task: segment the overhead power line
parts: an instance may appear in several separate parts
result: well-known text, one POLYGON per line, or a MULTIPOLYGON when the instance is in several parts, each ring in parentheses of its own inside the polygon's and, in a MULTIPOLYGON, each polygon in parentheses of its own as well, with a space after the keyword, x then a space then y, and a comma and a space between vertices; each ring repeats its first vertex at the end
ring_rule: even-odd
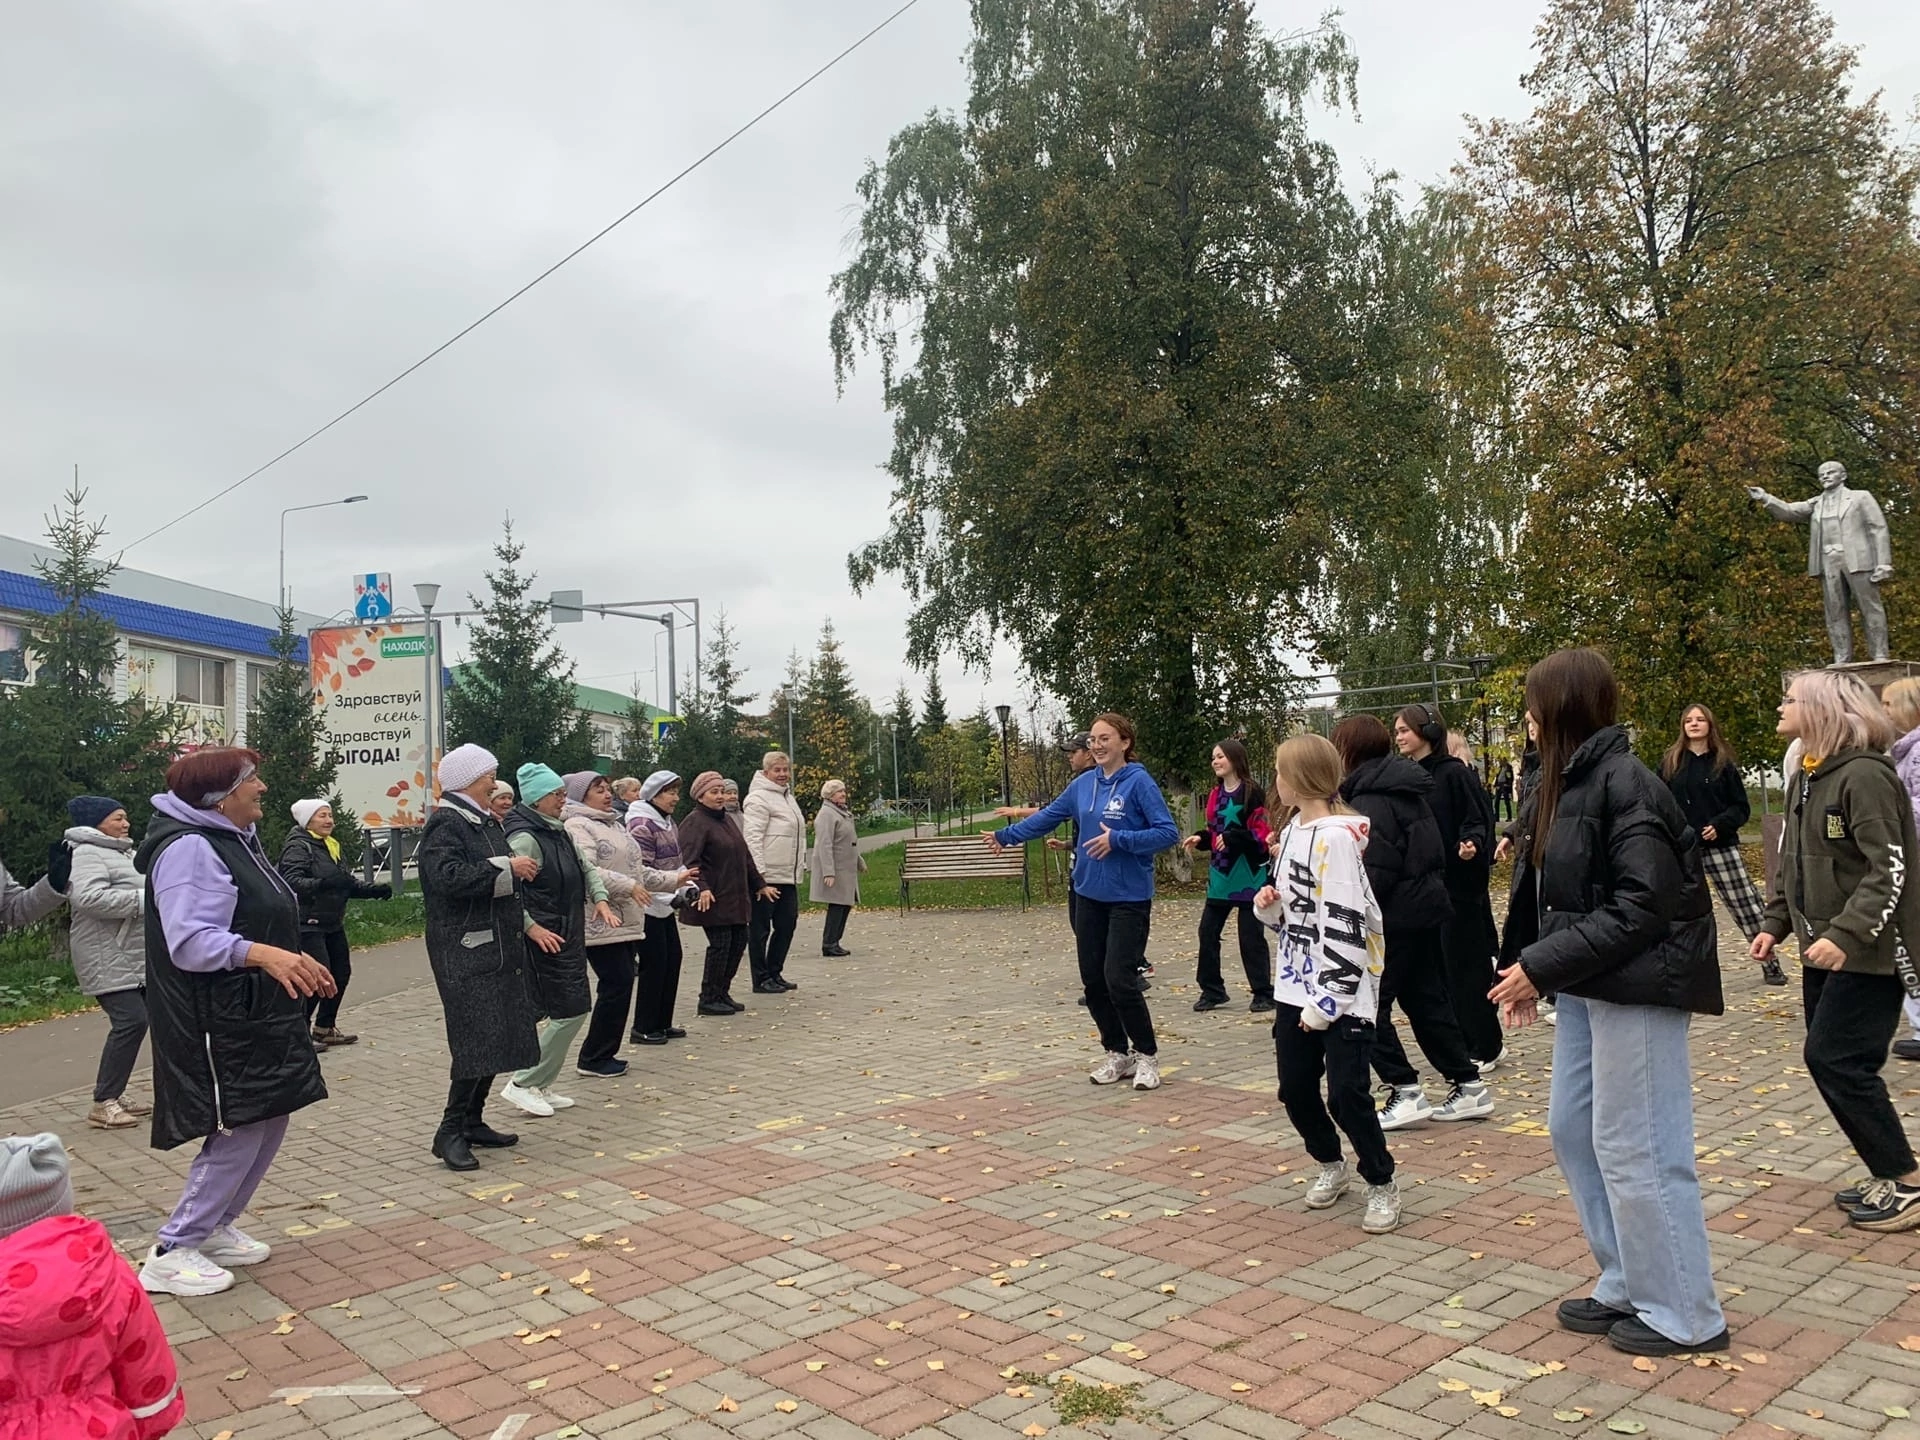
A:
POLYGON ((137 547, 229 495, 334 428, 486 323, 651 204, 840 64, 918 4, 919 0, 908 0, 648 194, 638 202, 459 331, 344 410, 261 465, 161 525, 130 542, 121 553, 137 547))

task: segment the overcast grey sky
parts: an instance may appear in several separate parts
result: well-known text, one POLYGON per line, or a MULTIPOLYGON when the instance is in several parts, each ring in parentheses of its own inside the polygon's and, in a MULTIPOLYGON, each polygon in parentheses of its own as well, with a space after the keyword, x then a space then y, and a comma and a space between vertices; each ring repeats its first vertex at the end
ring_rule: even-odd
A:
MULTIPOLYGON (((24 0, 8 7, 0 65, 0 532, 34 539, 73 462, 123 544, 252 469, 454 332, 608 221, 894 7, 898 0, 773 0, 376 3, 372 0, 24 0)), ((823 616, 835 619, 860 686, 882 702, 903 676, 904 595, 890 584, 857 599, 846 584, 845 552, 884 527, 889 423, 866 379, 836 399, 826 339, 829 275, 844 262, 856 176, 901 125, 963 101, 968 12, 962 0, 927 0, 771 120, 473 336, 289 461, 127 557, 139 567, 270 599, 281 507, 366 491, 375 503, 292 518, 287 559, 297 604, 321 612, 349 606, 354 571, 441 581, 444 604, 475 588, 508 511, 545 587, 573 587, 602 602, 695 594, 736 622, 753 686, 765 693, 794 645, 810 651, 823 616)), ((1368 166, 1420 182, 1441 176, 1458 154, 1464 114, 1517 116, 1537 5, 1526 0, 1355 0, 1344 15, 1361 57, 1361 118, 1323 117, 1357 184, 1368 166)), ((1840 37, 1863 50, 1859 77, 1904 125, 1920 92, 1920 23, 1909 0, 1836 0, 1840 37)), ((653 696, 654 626, 594 620, 561 631, 584 680, 653 696)), ((956 708, 1018 697, 1011 665, 986 682, 949 663, 941 676, 956 708)), ((1261 5, 1276 29, 1312 22, 1316 9, 1261 5)))

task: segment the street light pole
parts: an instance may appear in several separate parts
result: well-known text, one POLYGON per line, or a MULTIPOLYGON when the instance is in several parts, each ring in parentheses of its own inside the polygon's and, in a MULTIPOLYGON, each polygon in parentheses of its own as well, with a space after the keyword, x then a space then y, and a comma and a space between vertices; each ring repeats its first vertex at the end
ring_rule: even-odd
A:
POLYGON ((364 495, 356 495, 339 499, 285 508, 280 513, 279 538, 279 583, 277 609, 291 608, 285 578, 285 556, 286 552, 285 523, 287 515, 301 511, 363 502, 370 497, 364 495))
POLYGON ((899 764, 898 725, 889 726, 891 732, 894 780, 894 808, 898 810, 900 802, 900 781, 899 764))
POLYGON ((1008 751, 1008 723, 1012 708, 1006 704, 1001 704, 994 707, 1000 725, 1002 758, 1002 806, 1010 806, 1010 757, 1008 751))
POLYGON ((421 809, 423 821, 431 806, 434 796, 436 739, 433 706, 435 666, 439 663, 432 614, 441 587, 436 583, 416 582, 415 590, 425 618, 425 661, 423 703, 425 723, 425 784, 421 809))

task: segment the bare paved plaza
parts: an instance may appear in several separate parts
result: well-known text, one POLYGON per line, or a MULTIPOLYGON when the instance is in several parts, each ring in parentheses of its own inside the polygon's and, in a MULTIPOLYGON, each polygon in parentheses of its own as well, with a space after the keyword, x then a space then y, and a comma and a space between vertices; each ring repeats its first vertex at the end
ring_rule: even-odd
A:
MULTIPOLYGON (((1084 1075, 1097 1050, 1073 980, 1063 912, 861 912, 848 935, 854 959, 817 960, 817 917, 803 920, 792 996, 750 996, 750 1014, 724 1021, 683 1016, 691 1037, 664 1049, 634 1048, 624 1081, 562 1075, 576 1109, 517 1124, 523 1142, 456 1176, 426 1153, 446 1083, 443 1035, 430 986, 347 1006, 361 1045, 326 1057, 332 1100, 300 1114, 247 1223, 276 1253, 223 1296, 158 1304, 181 1361, 197 1440, 455 1436, 471 1440, 805 1435, 813 1440, 1073 1434, 1061 1415, 1125 1409, 1103 1432, 1210 1440, 1475 1436, 1920 1436, 1920 1310, 1920 1238, 1849 1231, 1828 1198, 1852 1160, 1800 1066, 1798 989, 1767 990, 1725 944, 1730 1012, 1693 1032, 1703 1188, 1734 1345, 1720 1360, 1639 1362, 1553 1326, 1552 1307, 1594 1274, 1544 1134, 1551 1029, 1525 1032, 1495 1080, 1494 1119, 1391 1136, 1406 1196, 1404 1227, 1382 1238, 1360 1233, 1358 1194, 1311 1216, 1300 1203, 1310 1165, 1278 1108, 1268 1026, 1243 1008, 1192 1015, 1193 903, 1158 908, 1154 1001, 1168 1083, 1155 1093, 1094 1089, 1084 1075)), ((138 1254, 174 1201, 190 1151, 152 1152, 143 1132, 89 1132, 79 1091, 7 1111, 11 1131, 59 1130, 73 1151, 78 1204, 138 1254)), ((1889 1070, 1903 1114, 1915 1114, 1920 1066, 1889 1070)))

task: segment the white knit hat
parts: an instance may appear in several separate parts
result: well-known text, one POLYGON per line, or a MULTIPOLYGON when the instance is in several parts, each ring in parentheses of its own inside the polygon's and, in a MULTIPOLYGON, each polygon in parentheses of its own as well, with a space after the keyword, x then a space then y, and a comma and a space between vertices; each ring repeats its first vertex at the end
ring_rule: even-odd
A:
POLYGON ((303 829, 307 828, 317 812, 322 809, 330 809, 330 802, 322 797, 297 801, 289 808, 296 825, 303 829))
POLYGON ((73 1202, 67 1154, 58 1136, 49 1132, 35 1135, 0 1138, 0 1236, 9 1235, 44 1218, 73 1213, 73 1202))
POLYGON ((444 792, 463 791, 487 774, 497 772, 498 760, 491 752, 476 744, 468 743, 457 747, 447 753, 439 763, 437 771, 440 786, 444 792))

